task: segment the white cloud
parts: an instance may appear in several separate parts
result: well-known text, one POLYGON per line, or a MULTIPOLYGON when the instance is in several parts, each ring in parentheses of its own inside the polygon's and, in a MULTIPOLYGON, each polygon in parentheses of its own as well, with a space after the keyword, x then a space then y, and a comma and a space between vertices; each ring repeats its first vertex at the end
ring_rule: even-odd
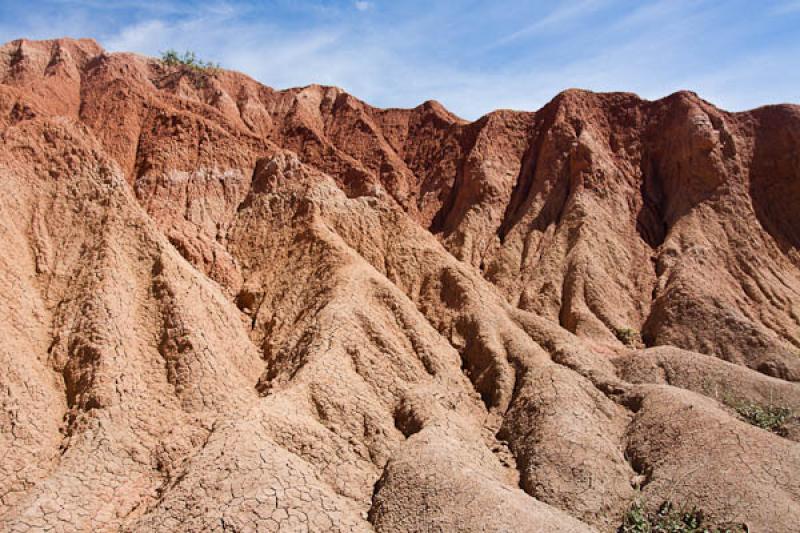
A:
POLYGON ((564 29, 564 25, 572 20, 587 16, 599 9, 606 3, 601 0, 577 0, 579 1, 565 2, 534 22, 498 40, 493 46, 498 46, 507 44, 536 34, 553 31, 560 31, 564 29))
POLYGON ((118 33, 103 43, 105 47, 110 51, 137 51, 153 55, 163 48, 173 48, 169 45, 170 35, 172 32, 168 25, 162 21, 157 19, 146 21, 125 27, 118 33))
POLYGON ((371 2, 363 0, 358 0, 354 2, 354 6, 357 10, 361 11, 365 11, 371 8, 372 6, 371 2))
MULTIPOLYGON (((496 39, 512 20, 523 20, 537 9, 523 6, 512 14, 488 8, 476 14, 456 9, 452 4, 432 2, 430 9, 417 9, 398 4, 382 4, 379 13, 374 3, 362 0, 320 10, 317 2, 275 0, 276 7, 259 11, 250 0, 228 0, 208 3, 190 12, 183 11, 184 5, 165 1, 163 6, 144 9, 123 23, 105 27, 103 21, 115 16, 91 8, 66 10, 60 19, 42 9, 25 16, 12 26, 0 22, 0 37, 94 36, 111 51, 132 51, 154 55, 168 48, 195 50, 200 57, 246 73, 277 89, 313 83, 337 85, 371 104, 383 107, 412 107, 427 99, 437 99, 458 115, 473 119, 495 108, 537 109, 566 87, 632 91, 652 100, 680 89, 692 89, 713 102, 735 110, 782 100, 796 100, 800 74, 788 68, 800 53, 800 43, 756 50, 745 45, 750 22, 742 16, 738 26, 717 19, 730 12, 706 2, 688 3, 660 0, 623 10, 605 23, 597 22, 618 0, 572 0, 506 37, 507 47, 479 47, 496 39), (363 4, 376 16, 360 17, 354 13, 363 4)), ((100 0, 73 0, 87 5, 100 0)))
MULTIPOLYGON (((374 105, 412 107, 427 99, 437 99, 456 114, 473 119, 495 108, 538 109, 564 88, 577 87, 601 91, 616 90, 632 91, 652 100, 686 87, 735 110, 754 105, 753 96, 768 97, 769 91, 750 90, 733 98, 736 87, 725 89, 728 80, 742 79, 742 68, 753 74, 746 77, 754 88, 760 67, 753 61, 733 63, 714 69, 694 70, 681 55, 686 41, 701 33, 706 22, 702 14, 674 13, 671 2, 663 0, 632 11, 605 30, 599 28, 594 36, 585 36, 576 45, 578 52, 565 60, 537 66, 510 60, 488 68, 478 62, 452 63, 427 55, 431 43, 423 39, 431 22, 428 17, 391 26, 357 31, 340 23, 290 30, 270 21, 239 17, 229 9, 210 10, 170 22, 158 18, 123 27, 104 42, 109 49, 139 51, 154 55, 165 48, 193 49, 204 58, 244 72, 277 89, 313 83, 336 85, 374 105), (593 38, 603 46, 592 46, 593 38)), ((519 31, 537 33, 581 18, 586 10, 597 9, 602 5, 594 0, 576 2, 552 12, 535 24, 519 31)))

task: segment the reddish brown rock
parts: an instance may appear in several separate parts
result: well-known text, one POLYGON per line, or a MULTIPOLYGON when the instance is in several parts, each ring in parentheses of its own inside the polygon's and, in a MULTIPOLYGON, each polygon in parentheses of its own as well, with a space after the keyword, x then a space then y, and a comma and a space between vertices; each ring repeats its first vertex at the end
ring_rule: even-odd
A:
POLYGON ((745 423, 735 407, 743 403, 800 410, 800 106, 785 105, 729 114, 685 91, 651 103, 630 94, 565 91, 537 112, 496 111, 470 124, 431 101, 409 110, 373 108, 336 88, 315 86, 276 92, 237 72, 191 70, 132 54, 107 54, 92 40, 15 41, 0 47, 0 463, 0 530, 318 530, 615 531, 640 491, 651 507, 666 500, 703 509, 717 521, 746 524, 750 531, 793 531, 800 518, 800 451, 796 419, 778 434, 745 423))

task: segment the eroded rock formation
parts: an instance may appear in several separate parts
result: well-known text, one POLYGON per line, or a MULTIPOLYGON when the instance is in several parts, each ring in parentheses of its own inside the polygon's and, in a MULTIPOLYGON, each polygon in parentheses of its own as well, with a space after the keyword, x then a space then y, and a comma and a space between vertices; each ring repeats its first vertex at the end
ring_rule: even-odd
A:
POLYGON ((410 110, 374 108, 335 88, 314 86, 277 92, 235 72, 169 67, 149 57, 106 53, 92 40, 13 41, 0 51, 0 529, 75 531, 615 531, 636 498, 696 506, 720 521, 760 531, 790 532, 800 523, 800 430, 791 418, 780 435, 746 423, 734 408, 739 403, 800 407, 800 106, 783 105, 730 114, 685 91, 651 103, 630 94, 565 91, 536 113, 497 111, 469 124, 432 101, 410 110))

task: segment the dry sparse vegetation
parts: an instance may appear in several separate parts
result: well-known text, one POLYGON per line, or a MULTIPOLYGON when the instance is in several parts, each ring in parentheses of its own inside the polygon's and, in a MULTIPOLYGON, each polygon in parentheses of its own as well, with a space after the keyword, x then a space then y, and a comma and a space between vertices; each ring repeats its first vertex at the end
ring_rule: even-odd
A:
POLYGON ((618 340, 627 346, 632 347, 638 347, 642 345, 642 339, 641 334, 637 330, 630 328, 618 328, 615 330, 615 334, 618 340))
POLYGON ((187 51, 180 53, 173 49, 170 49, 161 53, 161 62, 167 66, 174 67, 178 66, 188 68, 196 71, 209 72, 213 73, 217 71, 221 68, 219 63, 211 62, 203 60, 197 57, 196 53, 192 51, 187 51))
POLYGON ((648 512, 644 500, 640 498, 632 503, 625 516, 623 524, 619 529, 619 533, 745 533, 746 529, 740 524, 715 525, 712 518, 697 507, 685 508, 677 508, 672 502, 664 501, 655 512, 648 512))
POLYGON ((752 402, 740 402, 733 406, 737 413, 745 420, 751 424, 758 427, 775 433, 781 435, 785 433, 785 424, 794 417, 792 409, 783 406, 773 405, 762 405, 752 402))

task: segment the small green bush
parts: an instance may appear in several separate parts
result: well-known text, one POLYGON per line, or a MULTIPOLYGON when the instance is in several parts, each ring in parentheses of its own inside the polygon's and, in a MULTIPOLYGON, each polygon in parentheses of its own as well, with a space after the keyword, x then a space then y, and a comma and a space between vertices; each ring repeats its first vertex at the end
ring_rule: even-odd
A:
POLYGON ((794 409, 772 403, 765 405, 737 397, 727 387, 720 387, 704 380, 702 388, 705 394, 721 402, 736 412, 741 419, 752 425, 785 437, 788 433, 788 423, 796 419, 796 413, 794 409))
POLYGON ((173 67, 177 66, 182 67, 186 67, 198 71, 209 71, 214 72, 220 69, 219 63, 207 62, 198 58, 196 54, 192 51, 185 51, 182 54, 173 49, 169 49, 161 54, 161 62, 168 66, 173 67))
POLYGON ((633 502, 625 515, 623 525, 618 529, 618 533, 743 533, 747 531, 740 525, 711 525, 709 517, 702 511, 693 506, 689 511, 677 509, 672 502, 663 502, 656 513, 648 512, 641 498, 633 502))
POLYGON ((636 347, 642 345, 642 339, 640 333, 636 330, 629 328, 618 328, 615 330, 615 334, 618 340, 627 346, 632 347, 636 347))
POLYGON ((780 434, 784 433, 784 425, 793 417, 793 413, 791 409, 785 407, 773 405, 764 406, 750 402, 742 402, 732 406, 741 417, 751 424, 760 428, 780 434))

